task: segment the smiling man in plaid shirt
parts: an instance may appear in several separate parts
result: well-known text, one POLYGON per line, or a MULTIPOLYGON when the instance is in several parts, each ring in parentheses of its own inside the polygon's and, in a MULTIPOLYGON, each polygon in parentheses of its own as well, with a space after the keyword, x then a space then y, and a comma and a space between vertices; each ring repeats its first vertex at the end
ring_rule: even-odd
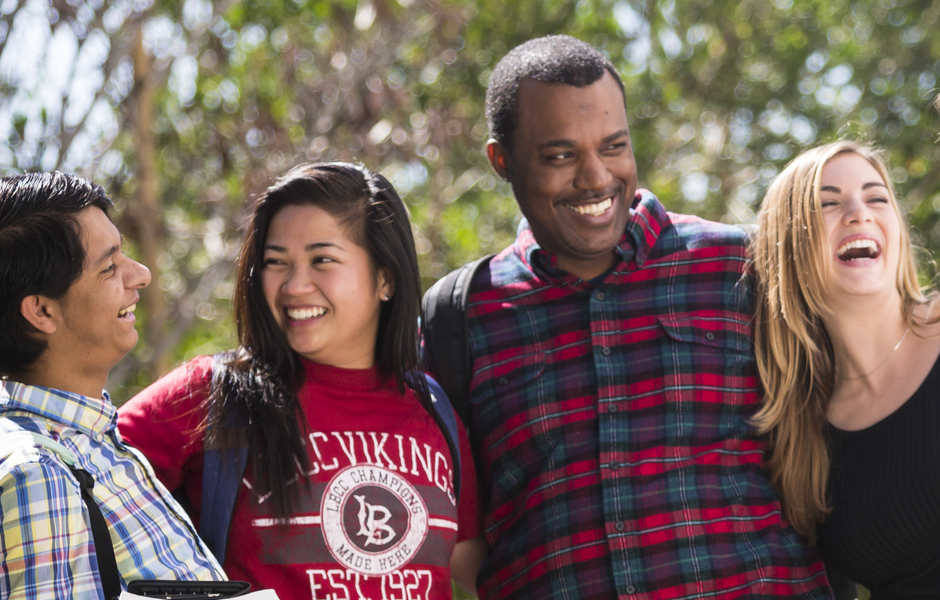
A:
POLYGON ((829 598, 831 594, 820 558, 785 522, 763 461, 764 443, 747 423, 761 399, 753 352, 749 285, 746 281, 746 237, 743 229, 667 212, 651 192, 639 189, 624 104, 623 84, 609 61, 592 47, 569 37, 553 36, 524 43, 502 59, 491 75, 486 103, 491 135, 486 151, 494 170, 511 184, 524 217, 514 244, 490 260, 473 278, 467 309, 472 366, 470 428, 487 494, 485 516, 487 551, 478 582, 482 598, 650 599, 760 597, 829 598))
POLYGON ((100 186, 61 172, 10 177, 0 180, 0 509, 0 599, 105 599, 104 589, 122 588, 135 579, 225 579, 220 566, 198 537, 186 514, 158 481, 145 457, 123 444, 116 428, 117 413, 103 389, 110 370, 137 342, 133 313, 138 291, 150 282, 150 271, 121 252, 121 236, 107 214, 112 204, 100 186), (117 571, 110 579, 102 548, 95 546, 90 513, 81 497, 80 470, 94 477, 93 499, 107 523, 108 545, 113 548, 117 571))

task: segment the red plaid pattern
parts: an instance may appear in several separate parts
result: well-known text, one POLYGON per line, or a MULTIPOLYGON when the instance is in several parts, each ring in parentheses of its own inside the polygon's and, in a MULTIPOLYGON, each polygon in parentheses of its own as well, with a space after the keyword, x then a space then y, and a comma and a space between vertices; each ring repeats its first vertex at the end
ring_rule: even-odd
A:
POLYGON ((515 244, 494 258, 472 283, 468 314, 473 365, 471 435, 488 495, 485 525, 490 551, 480 577, 482 598, 651 599, 762 597, 831 598, 821 560, 785 522, 763 462, 764 445, 747 422, 759 404, 759 385, 753 353, 750 286, 746 279, 746 235, 742 229, 666 212, 652 193, 640 190, 618 251, 622 262, 594 285, 556 269, 556 258, 540 248, 524 222, 515 244))

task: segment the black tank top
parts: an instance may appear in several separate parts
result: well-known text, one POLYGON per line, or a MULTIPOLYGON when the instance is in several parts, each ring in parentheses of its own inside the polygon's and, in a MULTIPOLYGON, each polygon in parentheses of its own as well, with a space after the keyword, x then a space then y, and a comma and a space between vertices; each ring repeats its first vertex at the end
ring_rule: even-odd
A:
POLYGON ((940 359, 917 391, 895 412, 868 428, 856 432, 843 431, 829 425, 831 456, 829 496, 833 511, 822 526, 819 545, 827 564, 833 564, 851 578, 872 591, 872 599, 905 598, 940 598, 940 359))

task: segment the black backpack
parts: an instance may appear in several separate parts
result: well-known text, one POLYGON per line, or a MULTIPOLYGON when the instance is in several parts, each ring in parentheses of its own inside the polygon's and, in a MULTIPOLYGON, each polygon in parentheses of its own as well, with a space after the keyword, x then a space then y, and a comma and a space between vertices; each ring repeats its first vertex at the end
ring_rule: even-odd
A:
POLYGON ((493 255, 491 254, 470 263, 448 274, 436 282, 425 294, 422 301, 423 317, 421 327, 428 370, 434 375, 450 400, 451 404, 464 423, 469 425, 470 412, 469 399, 469 386, 472 374, 467 317, 467 302, 472 281, 481 267, 488 264, 493 255))

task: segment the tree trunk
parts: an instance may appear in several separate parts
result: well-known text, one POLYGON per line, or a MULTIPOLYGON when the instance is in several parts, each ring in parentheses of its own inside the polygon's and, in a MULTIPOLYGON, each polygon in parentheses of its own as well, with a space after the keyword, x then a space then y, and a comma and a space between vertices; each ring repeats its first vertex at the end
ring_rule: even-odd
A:
MULTIPOLYGON (((154 112, 154 85, 152 79, 153 62, 143 46, 142 32, 138 31, 132 52, 135 84, 134 90, 134 126, 137 151, 137 197, 132 213, 141 260, 152 272, 152 283, 140 293, 147 320, 145 344, 150 348, 163 347, 157 342, 164 334, 162 327, 166 310, 164 294, 159 284, 161 272, 159 260, 164 241, 163 215, 160 204, 156 166, 156 149, 152 127, 154 112)), ((144 357, 144 361, 150 363, 154 376, 159 376, 167 370, 169 360, 165 351, 158 356, 144 357)))

